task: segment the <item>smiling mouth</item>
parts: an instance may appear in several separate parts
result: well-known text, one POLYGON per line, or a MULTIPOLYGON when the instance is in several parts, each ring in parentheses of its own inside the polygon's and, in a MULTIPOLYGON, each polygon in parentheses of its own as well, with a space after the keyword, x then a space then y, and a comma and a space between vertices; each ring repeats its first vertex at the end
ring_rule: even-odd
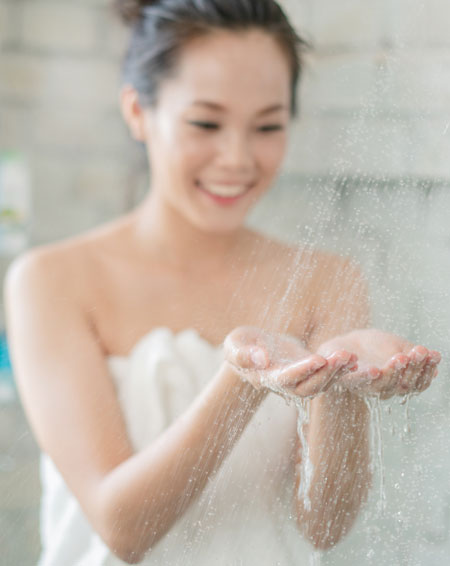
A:
POLYGON ((196 184, 198 188, 212 196, 221 198, 222 199, 235 199, 245 194, 250 190, 251 186, 246 184, 225 184, 213 183, 203 184, 197 181, 196 184))

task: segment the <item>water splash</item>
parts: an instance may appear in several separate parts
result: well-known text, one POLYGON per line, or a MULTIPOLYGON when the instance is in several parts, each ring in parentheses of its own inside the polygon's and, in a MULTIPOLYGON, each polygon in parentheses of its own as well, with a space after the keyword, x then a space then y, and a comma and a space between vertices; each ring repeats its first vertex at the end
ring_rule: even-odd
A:
POLYGON ((403 441, 410 433, 411 431, 410 406, 410 400, 413 395, 414 394, 410 393, 401 398, 400 404, 404 406, 404 422, 402 430, 402 435, 401 437, 403 441))
POLYGON ((298 494, 298 498, 302 500, 304 507, 307 511, 311 511, 311 501, 309 495, 314 469, 310 456, 309 444, 306 438, 305 429, 308 425, 310 421, 310 399, 304 399, 296 398, 295 403, 298 410, 298 417, 297 426, 298 436, 300 441, 302 454, 301 461, 300 480, 298 494))
POLYGON ((384 467, 384 453, 381 426, 381 404, 379 396, 364 397, 370 414, 371 442, 371 462, 370 466, 372 475, 376 470, 379 475, 379 499, 377 504, 377 508, 381 515, 385 515, 386 507, 385 472, 384 467), (377 466, 374 465, 376 461, 377 466))
POLYGON ((312 550, 310 554, 309 562, 309 566, 321 566, 322 564, 322 555, 323 555, 322 551, 318 550, 312 550))

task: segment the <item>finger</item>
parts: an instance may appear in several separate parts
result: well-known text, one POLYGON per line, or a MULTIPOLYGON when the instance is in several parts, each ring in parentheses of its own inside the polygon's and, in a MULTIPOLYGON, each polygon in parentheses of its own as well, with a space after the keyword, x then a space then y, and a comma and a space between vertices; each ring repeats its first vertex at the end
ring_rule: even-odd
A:
POLYGON ((414 386, 414 391, 418 392, 422 392, 426 390, 430 385, 433 378, 433 373, 434 371, 433 364, 427 363, 424 368, 421 374, 417 378, 416 382, 414 386))
POLYGON ((432 380, 436 377, 438 372, 436 363, 430 360, 430 356, 427 364, 426 364, 424 369, 420 377, 416 382, 415 388, 418 392, 422 392, 426 390, 431 384, 432 380))
POLYGON ((330 379, 322 391, 326 391, 332 387, 336 385, 342 384, 343 380, 348 379, 348 376, 358 374, 358 365, 356 355, 353 355, 348 362, 348 363, 339 368, 332 374, 330 379))
POLYGON ((431 352, 428 353, 424 362, 422 370, 416 377, 414 385, 414 391, 422 391, 423 384, 429 379, 430 381, 432 377, 433 369, 435 365, 431 360, 431 352))
POLYGON ((398 394, 403 395, 408 393, 414 391, 416 382, 421 375, 428 361, 428 350, 422 346, 417 346, 410 351, 409 355, 410 361, 399 381, 398 388, 398 394))
POLYGON ((332 371, 339 370, 345 367, 353 367, 357 365, 357 356, 354 354, 346 350, 339 350, 334 352, 330 355, 326 357, 326 359, 332 371))
POLYGON ((328 390, 339 378, 357 367, 356 364, 356 355, 347 353, 345 356, 333 356, 331 360, 328 361, 327 366, 313 374, 309 379, 302 382, 296 387, 295 392, 296 395, 304 397, 311 397, 328 390))
POLYGON ((358 362, 356 370, 342 376, 337 383, 337 385, 355 392, 364 392, 371 393, 378 392, 379 384, 384 372, 377 367, 366 362, 362 361, 358 362), (377 391, 371 391, 374 386, 377 391))
POLYGON ((231 349, 238 348, 245 346, 255 345, 262 346, 267 333, 258 327, 248 326, 241 326, 234 329, 227 336, 224 343, 224 346, 231 349))
POLYGON ((350 374, 355 373, 358 369, 358 361, 356 355, 344 350, 335 352, 327 358, 329 369, 330 379, 324 390, 329 389, 333 385, 350 374))
POLYGON ((441 354, 438 352, 434 350, 431 350, 430 353, 430 358, 433 363, 438 364, 440 363, 441 359, 441 354))
POLYGON ((284 368, 279 370, 275 378, 277 383, 280 387, 295 388, 303 381, 311 376, 320 370, 324 371, 327 365, 327 360, 319 355, 312 355, 305 359, 295 362, 284 368))
POLYGON ((333 375, 327 374, 317 375, 315 374, 308 379, 303 381, 294 389, 293 394, 296 396, 304 398, 313 397, 326 390, 330 387, 333 381, 333 375))
POLYGON ((365 391, 369 393, 371 390, 372 384, 382 377, 379 369, 371 366, 371 368, 362 370, 359 369, 355 371, 345 374, 336 381, 336 385, 353 392, 363 393, 365 391))
POLYGON ((250 344, 245 345, 237 341, 230 335, 228 335, 224 343, 224 352, 226 360, 234 366, 243 369, 262 369, 266 368, 269 362, 267 354, 263 348, 250 344))
POLYGON ((409 364, 409 359, 407 355, 403 354, 396 354, 386 364, 381 371, 380 379, 377 380, 372 388, 373 392, 380 395, 383 400, 388 399, 397 393, 401 379, 409 364))
POLYGON ((244 369, 265 369, 270 363, 270 357, 269 348, 273 346, 275 342, 279 341, 280 337, 268 333, 260 328, 251 326, 241 326, 236 328, 228 334, 224 342, 224 350, 226 359, 236 367, 244 369))
POLYGON ((407 355, 403 354, 395 354, 388 362, 383 369, 381 378, 374 389, 374 390, 380 397, 380 399, 385 400, 389 399, 399 393, 401 381, 410 361, 407 355))

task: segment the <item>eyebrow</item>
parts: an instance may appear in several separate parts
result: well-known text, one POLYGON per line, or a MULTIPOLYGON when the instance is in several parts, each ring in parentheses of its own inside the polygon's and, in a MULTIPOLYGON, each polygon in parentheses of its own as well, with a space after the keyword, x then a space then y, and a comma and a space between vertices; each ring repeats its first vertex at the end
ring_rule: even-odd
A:
MULTIPOLYGON (((193 102, 193 106, 199 106, 206 107, 213 110, 224 112, 226 109, 225 107, 217 103, 204 100, 197 100, 193 102)), ((263 116, 274 112, 281 111, 289 111, 288 106, 281 104, 275 104, 261 110, 256 114, 259 116, 263 116)))

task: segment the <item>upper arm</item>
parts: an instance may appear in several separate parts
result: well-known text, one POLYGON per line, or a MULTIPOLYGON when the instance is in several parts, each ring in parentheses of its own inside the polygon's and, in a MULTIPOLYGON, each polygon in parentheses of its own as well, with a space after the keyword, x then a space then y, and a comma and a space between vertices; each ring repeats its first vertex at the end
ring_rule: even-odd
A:
POLYGON ((8 338, 15 377, 24 407, 40 447, 51 457, 93 524, 101 531, 95 496, 99 482, 110 471, 131 455, 131 448, 112 381, 105 362, 104 355, 90 323, 73 290, 73 274, 62 268, 54 256, 40 250, 34 250, 21 256, 10 266, 5 281, 5 301, 8 338))
POLYGON ((338 335, 346 333, 358 328, 364 328, 370 325, 370 306, 368 284, 358 264, 351 258, 341 258, 329 255, 323 255, 315 279, 314 307, 315 323, 314 331, 310 337, 308 345, 313 352, 322 343, 338 335))

